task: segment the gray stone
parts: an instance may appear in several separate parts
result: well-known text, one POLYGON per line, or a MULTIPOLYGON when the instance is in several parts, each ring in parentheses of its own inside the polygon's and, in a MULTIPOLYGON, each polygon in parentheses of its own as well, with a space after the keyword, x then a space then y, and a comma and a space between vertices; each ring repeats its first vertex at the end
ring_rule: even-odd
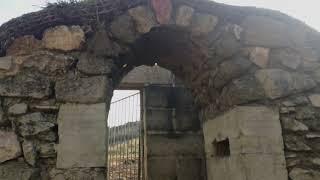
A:
POLYGON ((57 155, 56 148, 56 144, 54 143, 47 143, 43 144, 39 144, 37 147, 37 151, 39 152, 39 157, 44 158, 56 157, 57 155))
POLYGON ((91 55, 85 53, 80 55, 78 64, 77 65, 77 69, 85 74, 92 75, 102 75, 111 74, 113 69, 115 66, 112 59, 109 59, 101 57, 95 57, 91 55))
POLYGON ((55 180, 104 180, 106 179, 105 175, 106 173, 104 168, 82 168, 64 169, 60 169, 52 168, 49 173, 50 179, 55 180))
POLYGON ((146 33, 150 31, 152 27, 156 26, 157 24, 155 17, 152 10, 149 7, 145 6, 139 6, 128 10, 129 13, 132 17, 135 23, 137 31, 140 33, 146 33))
POLYGON ((46 100, 35 103, 29 104, 30 109, 36 111, 45 111, 43 112, 50 111, 48 112, 58 111, 59 109, 59 104, 56 103, 55 99, 50 99, 52 100, 46 100))
POLYGON ((50 28, 45 31, 43 37, 42 41, 43 41, 45 48, 66 51, 77 50, 81 49, 83 44, 85 41, 85 34, 83 30, 82 30, 80 26, 70 26, 72 27, 64 26, 55 26, 57 27, 50 28))
POLYGON ((35 146, 33 142, 26 140, 24 140, 22 144, 23 154, 26 162, 30 165, 34 167, 36 165, 37 159, 37 154, 35 146))
MULTIPOLYGON (((4 111, 3 113, 3 109, 0 105, 0 124, 3 124, 5 122, 4 111)), ((1 104, 1 99, 0 102, 1 104)))
POLYGON ((77 104, 67 104, 61 105, 59 113, 58 121, 59 129, 59 143, 57 147, 57 168, 87 167, 105 167, 106 149, 107 126, 106 121, 107 117, 106 112, 106 104, 104 103, 102 104, 83 105, 77 104))
POLYGON ((320 94, 313 94, 309 95, 309 100, 311 101, 312 105, 316 107, 320 107, 320 94))
POLYGON ((310 161, 314 164, 320 166, 320 158, 312 158, 310 161))
POLYGON ((246 59, 241 57, 237 57, 239 58, 233 58, 227 61, 222 62, 218 68, 218 71, 214 78, 214 82, 213 80, 214 85, 216 88, 220 88, 222 87, 233 79, 239 77, 244 74, 248 72, 246 71, 251 67, 252 63, 246 59))
POLYGON ((290 135, 286 135, 284 138, 284 141, 286 149, 292 151, 310 151, 311 149, 308 145, 303 142, 303 140, 295 136, 290 135))
POLYGON ((296 120, 290 118, 282 117, 281 119, 283 127, 285 130, 296 131, 308 131, 309 129, 306 125, 296 120))
POLYGON ((305 33, 297 27, 292 27, 280 21, 268 17, 260 16, 248 16, 241 25, 244 29, 244 44, 249 45, 267 47, 288 47, 297 45, 301 45, 304 41, 304 37, 305 33))
POLYGON ((232 105, 242 104, 257 100, 263 99, 265 98, 265 94, 264 93, 263 88, 255 78, 250 76, 241 76, 243 77, 234 80, 226 86, 223 89, 221 96, 220 102, 225 105, 231 106, 232 105))
POLYGON ((118 56, 118 55, 120 52, 120 47, 110 39, 108 33, 105 29, 104 27, 98 27, 98 28, 94 35, 88 42, 88 43, 87 47, 89 52, 96 56, 101 57, 101 56, 104 57, 104 56, 111 57, 118 56))
POLYGON ((269 98, 274 99, 289 95, 293 93, 303 92, 304 91, 312 88, 316 86, 316 84, 314 80, 309 76, 304 74, 294 73, 290 73, 286 71, 279 69, 264 69, 256 72, 255 76, 256 78, 262 85, 266 94, 269 98))
POLYGON ((2 70, 6 70, 4 71, 10 70, 10 69, 12 65, 12 58, 11 56, 7 56, 5 57, 0 57, 0 71, 2 70))
POLYGON ((9 106, 8 112, 9 114, 18 115, 23 114, 27 112, 27 108, 28 108, 27 104, 23 103, 18 103, 20 104, 16 104, 10 107, 9 106))
POLYGON ((111 24, 111 31, 114 36, 118 39, 126 43, 132 43, 136 38, 136 34, 134 24, 132 17, 127 14, 125 14, 116 18, 111 24))
POLYGON ((208 33, 214 30, 216 26, 218 23, 218 18, 215 16, 208 14, 195 13, 192 20, 191 26, 192 32, 196 35, 203 35, 208 33))
POLYGON ((16 58, 17 61, 23 65, 20 65, 24 68, 34 68, 38 70, 41 72, 51 76, 55 76, 64 75, 76 61, 73 57, 67 55, 61 54, 55 54, 50 52, 44 51, 38 51, 40 52, 35 52, 30 55, 19 57, 16 58))
POLYGON ((93 103, 106 102, 106 100, 111 94, 113 90, 110 80, 107 77, 103 76, 98 76, 85 78, 81 78, 72 76, 69 76, 65 79, 61 80, 57 82, 55 87, 56 97, 58 101, 66 102, 89 103, 93 103))
POLYGON ((0 96, 17 97, 29 97, 33 98, 38 99, 44 98, 50 96, 52 91, 51 92, 50 86, 51 84, 50 79, 34 71, 33 72, 27 71, 22 72, 13 77, 9 77, 0 79, 0 96))
POLYGON ((269 53, 270 49, 261 47, 254 47, 249 49, 249 59, 255 64, 259 67, 262 68, 266 68, 268 66, 269 58, 269 53))
POLYGON ((292 180, 319 180, 320 178, 320 172, 318 171, 313 170, 309 169, 295 168, 290 171, 289 176, 292 180))
POLYGON ((18 140, 17 136, 14 132, 10 131, 2 131, 1 129, 0 134, 0 163, 4 162, 8 160, 14 159, 18 157, 22 154, 21 151, 20 144, 18 140))
POLYGON ((295 70, 296 69, 298 68, 301 63, 301 57, 295 52, 291 50, 287 49, 273 49, 270 54, 270 60, 272 64, 280 64, 284 66, 295 70))
POLYGON ((184 5, 183 5, 179 7, 176 14, 176 24, 182 26, 189 26, 191 24, 192 18, 194 11, 195 10, 191 7, 184 5))
POLYGON ((0 165, 0 179, 3 180, 32 180, 39 179, 40 172, 39 169, 34 168, 30 168, 26 163, 22 162, 11 161, 0 165))
POLYGON ((40 113, 31 113, 33 114, 29 114, 19 117, 17 120, 18 130, 20 134, 24 137, 35 136, 48 133, 55 127, 55 124, 51 122, 50 122, 40 113))

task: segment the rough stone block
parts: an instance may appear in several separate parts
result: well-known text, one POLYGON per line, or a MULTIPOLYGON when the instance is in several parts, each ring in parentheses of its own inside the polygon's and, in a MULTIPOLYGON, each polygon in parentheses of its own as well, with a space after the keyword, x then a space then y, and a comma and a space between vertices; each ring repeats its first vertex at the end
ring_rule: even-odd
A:
POLYGON ((316 86, 316 84, 314 80, 309 76, 305 74, 295 73, 290 73, 286 71, 279 69, 264 69, 256 72, 255 76, 257 80, 261 83, 267 96, 272 99, 274 99, 289 95, 293 93, 296 93, 304 91, 312 88, 316 86))
POLYGON ((311 101, 312 105, 316 107, 320 107, 320 94, 313 94, 309 96, 309 100, 311 101))
POLYGON ((112 59, 105 58, 101 57, 97 57, 86 54, 82 54, 79 58, 79 62, 77 65, 77 69, 81 72, 85 74, 92 75, 102 75, 111 74, 113 69, 115 66, 112 59))
POLYGON ((250 60, 259 67, 262 68, 266 68, 268 66, 269 60, 269 53, 270 49, 266 48, 258 47, 253 47, 255 48, 250 48, 249 53, 250 51, 249 57, 250 55, 250 60))
POLYGON ((105 167, 106 153, 107 124, 106 119, 107 119, 106 104, 94 104, 90 105, 70 104, 61 105, 58 118, 59 134, 59 144, 57 148, 57 168, 64 168, 87 167, 105 167))
POLYGON ((6 52, 7 55, 10 55, 15 56, 29 54, 37 50, 40 50, 42 47, 43 46, 40 40, 36 39, 33 35, 28 35, 17 38, 13 42, 9 47, 6 52))
POLYGON ((69 102, 84 103, 88 104, 105 102, 108 97, 111 96, 112 90, 113 92, 112 86, 110 81, 107 77, 103 76, 99 76, 84 78, 72 77, 70 76, 63 80, 57 82, 55 87, 56 97, 58 101, 69 102))
POLYGON ((18 103, 20 104, 16 104, 10 107, 9 106, 8 112, 9 114, 18 115, 23 114, 27 112, 27 108, 28 108, 27 104, 23 103, 18 103))
MULTIPOLYGON (((22 152, 21 151, 20 144, 18 140, 17 136, 14 132, 10 131, 2 131, 1 129, 0 134, 0 163, 4 162, 8 160, 14 159, 20 156, 22 152)), ((0 176, 1 178, 1 174, 0 176)))
POLYGON ((205 14, 195 13, 191 24, 192 32, 196 35, 203 35, 208 33, 214 30, 216 26, 218 23, 218 18, 214 16, 207 14, 205 14))
POLYGON ((140 33, 146 33, 150 31, 152 27, 156 26, 157 24, 157 23, 152 10, 146 6, 139 6, 128 10, 129 13, 132 17, 135 22, 137 30, 140 33))
POLYGON ((3 180, 30 180, 39 179, 40 177, 40 173, 39 169, 35 168, 30 168, 26 163, 22 162, 15 161, 11 161, 0 165, 0 179, 3 180))
POLYGON ((33 71, 33 72, 26 71, 15 76, 0 79, 0 96, 19 97, 29 97, 39 99, 43 98, 48 97, 51 93, 52 92, 50 88, 51 84, 50 79, 38 73, 33 71))
POLYGON ((131 43, 135 40, 137 36, 134 25, 134 21, 133 21, 132 17, 127 14, 125 14, 116 18, 111 24, 111 31, 114 36, 118 39, 126 43, 131 43))
POLYGON ((182 26, 189 26, 191 24, 192 18, 194 11, 195 10, 191 7, 184 5, 183 5, 179 7, 176 14, 176 24, 182 26))
POLYGON ((292 180, 316 180, 320 179, 320 172, 318 171, 317 171, 310 169, 295 168, 290 171, 289 176, 292 180))
POLYGON ((84 31, 79 27, 81 26, 70 26, 72 27, 64 26, 58 26, 53 28, 47 29, 44 33, 42 41, 43 41, 45 48, 66 51, 77 50, 81 49, 82 46, 85 41, 85 35, 84 31))
POLYGON ((10 56, 6 56, 4 57, 0 57, 0 70, 2 70, 6 71, 10 70, 10 69, 12 65, 12 57, 10 56))
POLYGON ((180 109, 176 109, 174 115, 173 123, 176 131, 199 131, 200 129, 200 120, 198 116, 198 111, 195 109, 185 109, 187 110, 180 109))
POLYGON ((269 47, 289 47, 297 45, 303 45, 305 37, 305 32, 297 28, 290 27, 289 25, 277 20, 268 17, 258 16, 248 16, 241 25, 244 30, 244 43, 248 45, 256 46, 269 47))

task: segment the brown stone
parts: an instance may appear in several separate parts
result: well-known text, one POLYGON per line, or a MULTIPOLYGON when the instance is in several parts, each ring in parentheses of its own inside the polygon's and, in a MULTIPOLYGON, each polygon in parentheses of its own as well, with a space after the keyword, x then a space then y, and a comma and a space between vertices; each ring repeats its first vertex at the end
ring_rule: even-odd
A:
POLYGON ((172 10, 172 4, 171 0, 151 0, 151 3, 156 15, 157 21, 161 24, 168 24, 170 22, 172 10))
POLYGON ((8 160, 14 159, 20 156, 21 155, 21 151, 20 144, 18 140, 17 136, 14 132, 10 131, 2 131, 1 129, 0 134, 0 163, 4 162, 8 160))
POLYGON ((153 14, 152 10, 146 6, 140 6, 133 8, 128 11, 129 13, 132 17, 135 22, 137 31, 141 33, 145 33, 149 32, 151 28, 157 25, 157 23, 153 14))
POLYGON ((191 7, 184 5, 183 5, 179 7, 177 11, 176 18, 176 24, 182 26, 189 26, 191 24, 192 18, 194 11, 195 10, 191 7))
POLYGON ((309 169, 308 169, 295 168, 290 171, 289 176, 292 180, 319 180, 320 178, 320 172, 318 171, 313 170, 309 169))
POLYGON ((216 26, 218 23, 218 18, 215 16, 208 14, 195 13, 193 18, 191 28, 192 28, 192 32, 196 35, 203 35, 208 33, 214 30, 216 26))
POLYGON ((7 50, 7 55, 17 56, 20 55, 25 55, 33 52, 42 48, 42 42, 31 35, 27 35, 27 36, 20 37, 14 40, 7 50))
POLYGON ((313 94, 309 96, 309 100, 311 101, 312 105, 316 107, 320 107, 320 94, 313 94))
POLYGON ((250 51, 249 56, 250 57, 249 59, 255 64, 261 68, 266 68, 268 66, 269 58, 269 51, 271 51, 267 48, 257 47, 253 47, 255 48, 250 48, 249 53, 250 51))
POLYGON ((85 34, 82 29, 78 26, 72 26, 70 27, 66 26, 58 26, 53 28, 47 29, 44 33, 42 41, 43 41, 45 48, 50 49, 66 51, 77 50, 81 49, 83 44, 85 41, 85 34))
POLYGON ((6 56, 4 57, 0 57, 0 71, 6 71, 10 70, 10 69, 12 65, 12 57, 10 56, 6 56))

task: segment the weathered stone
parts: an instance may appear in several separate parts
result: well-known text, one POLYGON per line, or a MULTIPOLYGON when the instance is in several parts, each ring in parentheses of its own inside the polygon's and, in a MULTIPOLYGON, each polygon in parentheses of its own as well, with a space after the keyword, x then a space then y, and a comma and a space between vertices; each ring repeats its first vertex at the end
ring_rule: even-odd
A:
POLYGON ((320 158, 312 158, 310 161, 314 164, 320 166, 320 158))
POLYGON ((280 21, 268 17, 260 16, 248 16, 241 25, 244 29, 244 40, 245 44, 249 45, 267 47, 288 47, 297 45, 301 45, 304 41, 304 37, 305 33, 297 28, 291 28, 286 24, 280 21))
POLYGON ((309 96, 309 100, 311 101, 312 105, 316 107, 320 107, 320 94, 313 94, 309 96))
POLYGON ((39 179, 39 169, 34 168, 30 168, 26 163, 22 162, 11 161, 0 165, 0 179, 3 180, 32 180, 39 179))
POLYGON ((285 130, 296 131, 308 131, 309 129, 306 125, 296 120, 290 118, 282 117, 281 119, 283 127, 285 130))
POLYGON ((85 53, 80 55, 78 64, 77 65, 77 69, 79 69, 79 71, 89 75, 102 75, 111 74, 113 69, 115 66, 113 61, 114 60, 101 57, 95 57, 91 55, 85 53))
POLYGON ((2 131, 1 129, 0 134, 0 163, 4 162, 8 160, 14 159, 20 156, 21 155, 21 151, 20 144, 18 140, 17 136, 14 132, 10 131, 2 131))
MULTIPOLYGON (((3 109, 1 105, 0 108, 0 125, 2 125, 5 121, 5 119, 3 109)), ((1 99, 0 102, 1 104, 1 99)))
POLYGON ((37 50, 40 50, 43 46, 42 47, 42 42, 31 35, 27 35, 18 38, 13 41, 13 42, 9 47, 6 52, 7 55, 10 55, 15 56, 29 54, 37 50))
POLYGON ((284 135, 284 141, 286 149, 292 151, 310 151, 311 149, 308 145, 303 142, 303 140, 295 136, 290 135, 286 135, 285 137, 284 135))
POLYGON ((89 52, 96 56, 100 57, 104 57, 106 56, 111 57, 118 56, 120 52, 121 48, 114 42, 110 39, 108 33, 104 28, 105 27, 99 27, 92 38, 88 41, 88 46, 87 44, 88 50, 89 52))
POLYGON ((118 39, 126 43, 131 43, 135 40, 137 35, 136 35, 133 18, 127 14, 125 14, 116 18, 111 24, 111 31, 114 36, 118 39))
POLYGON ((320 133, 309 133, 305 136, 309 139, 320 138, 320 133))
POLYGON ((194 11, 195 10, 191 7, 184 5, 183 5, 179 7, 176 14, 176 24, 182 26, 189 26, 191 24, 192 18, 194 11))
POLYGON ((36 136, 41 134, 50 132, 55 126, 55 124, 51 122, 50 122, 40 113, 31 113, 33 114, 29 114, 19 117, 17 120, 18 130, 19 132, 23 137, 36 136))
POLYGON ((80 78, 70 76, 65 79, 57 82, 55 87, 56 97, 58 101, 67 102, 87 103, 91 103, 106 102, 106 100, 111 94, 113 90, 110 80, 107 77, 103 76, 99 76, 84 78, 80 78))
POLYGON ((293 93, 296 93, 304 91, 312 88, 316 86, 316 84, 313 79, 309 76, 304 74, 294 73, 292 74, 286 71, 279 69, 263 69, 265 70, 260 70, 256 72, 255 76, 257 80, 261 83, 267 96, 272 99, 274 99, 289 95, 293 93))
POLYGON ((301 63, 301 57, 295 52, 288 49, 275 49, 271 51, 270 56, 270 60, 272 64, 280 64, 286 67, 293 69, 297 69, 301 63))
POLYGON ((6 71, 10 70, 10 69, 12 65, 12 57, 10 56, 6 56, 4 57, 0 57, 0 72, 1 70, 4 71, 2 70, 6 71))
POLYGON ((8 112, 9 114, 18 115, 23 114, 27 112, 27 108, 28 108, 27 104, 23 103, 18 103, 20 104, 16 104, 10 107, 9 106, 8 112))
POLYGON ((48 29, 44 32, 43 38, 42 40, 44 44, 45 48, 59 50, 66 51, 77 50, 81 49, 83 44, 85 41, 85 34, 83 30, 82 30, 80 26, 70 26, 72 27, 64 26, 56 26, 56 27, 48 29))
POLYGON ((151 0, 151 4, 154 11, 156 15, 157 21, 161 24, 168 24, 170 22, 172 10, 172 4, 171 0, 151 0))
POLYGON ((255 78, 250 76, 244 76, 242 77, 234 80, 226 86, 223 89, 220 101, 222 104, 232 106, 230 105, 234 105, 246 103, 252 101, 263 99, 265 98, 265 94, 264 93, 263 88, 255 78))
POLYGON ((206 14, 195 13, 193 18, 191 27, 192 31, 195 35, 201 35, 206 34, 214 30, 216 26, 218 23, 218 18, 212 15, 206 14))
POLYGON ((316 180, 320 179, 320 172, 318 171, 313 170, 309 169, 308 169, 295 168, 290 171, 289 176, 292 180, 316 180))
POLYGON ((17 97, 30 97, 38 99, 44 98, 49 96, 51 93, 50 85, 51 85, 50 79, 36 72, 24 71, 22 74, 22 72, 13 77, 8 77, 0 79, 0 96, 17 97))
POLYGON ((36 149, 34 143, 30 141, 24 140, 22 144, 23 154, 25 159, 28 164, 34 167, 36 165, 37 159, 37 154, 36 149))
POLYGON ((44 158, 56 157, 57 155, 56 148, 56 144, 52 143, 47 143, 43 144, 40 144, 37 148, 37 149, 39 152, 39 157, 44 158))
POLYGON ((282 102, 282 105, 290 107, 290 106, 293 107, 291 106, 304 105, 309 103, 309 102, 308 98, 303 95, 299 95, 301 96, 297 96, 291 97, 287 100, 282 102))
POLYGON ((252 63, 246 59, 241 57, 237 58, 233 58, 229 60, 222 63, 221 64, 218 68, 218 71, 214 78, 214 82, 213 80, 214 85, 216 88, 220 88, 224 86, 225 84, 229 82, 234 78, 240 77, 241 75, 245 74, 250 67, 251 67, 252 63))
POLYGON ((73 57, 61 54, 55 54, 50 52, 44 51, 39 51, 41 52, 36 52, 30 55, 17 57, 16 56, 15 61, 19 63, 24 68, 34 68, 45 74, 53 76, 64 75, 75 62, 76 61, 73 57))
POLYGON ((211 57, 212 55, 214 60, 222 58, 223 59, 227 58, 232 57, 239 51, 242 45, 241 44, 237 38, 238 38, 234 33, 234 26, 237 26, 235 25, 228 25, 224 27, 223 27, 221 31, 222 31, 218 38, 219 39, 213 38, 213 45, 210 49, 209 54, 211 57))
POLYGON ((250 52, 249 54, 250 58, 249 59, 255 64, 261 68, 266 68, 268 66, 269 58, 269 51, 271 51, 267 48, 257 47, 253 47, 255 48, 250 48, 249 51, 250 52))
POLYGON ((153 13, 151 9, 146 6, 140 6, 133 8, 128 11, 129 13, 132 17, 135 22, 137 31, 140 33, 146 33, 150 31, 152 27, 156 26, 157 24, 153 13))
POLYGON ((106 123, 106 103, 100 104, 86 105, 72 104, 65 104, 60 107, 59 115, 58 119, 59 131, 59 143, 57 149, 58 156, 57 157, 57 167, 60 168, 83 167, 105 167, 106 143, 107 132, 106 123))

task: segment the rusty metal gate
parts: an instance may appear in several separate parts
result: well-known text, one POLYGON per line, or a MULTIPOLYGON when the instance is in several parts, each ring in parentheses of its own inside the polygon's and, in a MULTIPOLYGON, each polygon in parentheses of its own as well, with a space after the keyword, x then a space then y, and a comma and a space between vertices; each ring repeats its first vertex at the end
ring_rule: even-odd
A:
POLYGON ((141 108, 141 99, 140 93, 137 93, 111 103, 108 118, 109 135, 108 138, 108 180, 140 180, 142 176, 143 148, 141 128, 141 115, 142 117, 141 108))

